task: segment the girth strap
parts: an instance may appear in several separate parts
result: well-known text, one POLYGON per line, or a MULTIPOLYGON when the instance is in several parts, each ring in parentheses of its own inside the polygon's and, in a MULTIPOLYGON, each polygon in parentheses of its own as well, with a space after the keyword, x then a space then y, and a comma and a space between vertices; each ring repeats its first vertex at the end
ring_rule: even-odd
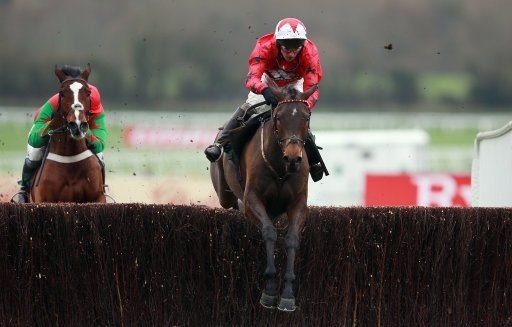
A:
POLYGON ((77 155, 71 156, 66 156, 58 155, 54 153, 48 153, 47 158, 45 159, 55 161, 61 163, 73 163, 81 161, 86 159, 93 155, 93 153, 89 150, 87 150, 77 155))

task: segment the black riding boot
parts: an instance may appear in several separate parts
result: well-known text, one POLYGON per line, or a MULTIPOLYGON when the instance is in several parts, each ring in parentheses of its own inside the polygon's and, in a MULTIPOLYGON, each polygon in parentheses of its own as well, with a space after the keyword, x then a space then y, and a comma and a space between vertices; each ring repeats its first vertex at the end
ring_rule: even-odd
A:
POLYGON ((210 162, 214 162, 220 159, 224 151, 229 151, 229 132, 234 129, 240 126, 245 116, 245 112, 248 107, 246 103, 235 111, 233 115, 223 127, 214 144, 208 146, 204 151, 207 158, 210 162))
POLYGON ((36 172, 40 165, 42 161, 32 161, 26 157, 25 160, 22 171, 22 176, 20 181, 18 181, 20 188, 19 192, 14 195, 12 201, 20 203, 29 203, 29 196, 30 184, 35 172, 36 172), (15 200, 16 195, 18 195, 17 199, 15 200))
POLYGON ((327 177, 329 173, 326 168, 319 151, 319 147, 315 144, 315 138, 309 129, 307 140, 306 138, 305 148, 310 168, 309 167, 310 174, 314 182, 316 182, 322 179, 324 172, 327 177))

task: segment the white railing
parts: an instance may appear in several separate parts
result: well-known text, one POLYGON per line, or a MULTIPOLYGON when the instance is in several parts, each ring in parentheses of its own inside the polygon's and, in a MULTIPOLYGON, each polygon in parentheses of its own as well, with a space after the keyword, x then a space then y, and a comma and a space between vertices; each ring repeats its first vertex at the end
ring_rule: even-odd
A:
MULTIPOLYGON (((473 129, 482 130, 491 130, 496 129, 510 121, 510 114, 500 113, 454 113, 404 112, 371 112, 353 113, 343 112, 341 108, 339 112, 323 112, 316 108, 312 115, 312 126, 314 130, 376 129, 407 128, 411 129, 416 128, 429 129, 436 128, 448 130, 473 129)), ((198 112, 150 111, 140 110, 138 111, 108 111, 107 121, 111 123, 132 124, 151 126, 189 126, 209 128, 221 126, 230 116, 232 112, 198 112)), ((19 107, 0 107, 0 122, 23 122, 30 123, 34 112, 37 108, 19 107)))

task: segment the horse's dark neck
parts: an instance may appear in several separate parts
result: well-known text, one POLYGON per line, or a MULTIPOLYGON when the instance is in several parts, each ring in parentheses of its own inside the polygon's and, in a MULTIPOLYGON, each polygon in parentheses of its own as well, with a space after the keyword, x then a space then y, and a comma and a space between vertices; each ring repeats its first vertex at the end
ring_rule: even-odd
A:
POLYGON ((274 132, 274 126, 272 121, 268 121, 264 126, 264 139, 263 150, 268 162, 280 178, 285 179, 287 174, 282 158, 282 150, 280 146, 276 135, 274 132))

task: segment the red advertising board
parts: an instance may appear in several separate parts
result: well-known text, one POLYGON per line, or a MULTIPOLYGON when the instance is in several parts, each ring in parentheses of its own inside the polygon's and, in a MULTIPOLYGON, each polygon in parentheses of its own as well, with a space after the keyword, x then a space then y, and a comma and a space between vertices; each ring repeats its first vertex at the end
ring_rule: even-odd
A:
POLYGON ((449 207, 453 206, 464 207, 470 206, 471 194, 471 176, 445 173, 415 173, 411 174, 367 174, 365 180, 365 185, 364 206, 417 206, 440 207, 449 207))

